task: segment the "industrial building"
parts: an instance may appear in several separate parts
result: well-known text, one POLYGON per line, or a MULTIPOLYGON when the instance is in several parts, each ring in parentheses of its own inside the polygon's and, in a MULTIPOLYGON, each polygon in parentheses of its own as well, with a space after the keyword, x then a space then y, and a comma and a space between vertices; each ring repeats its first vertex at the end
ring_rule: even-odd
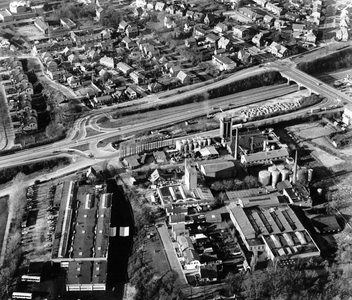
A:
POLYGON ((212 179, 216 179, 233 178, 236 174, 235 164, 234 163, 230 161, 220 160, 214 160, 210 161, 206 161, 198 162, 198 167, 202 174, 207 178, 212 179))
POLYGON ((266 253, 269 259, 275 262, 282 264, 290 263, 300 258, 305 258, 319 256, 321 252, 310 235, 306 230, 294 212, 288 205, 264 207, 253 207, 245 208, 238 206, 234 203, 230 203, 227 207, 230 217, 248 250, 257 253, 258 251, 266 253))
POLYGON ((228 141, 232 139, 232 118, 230 117, 224 117, 220 119, 220 137, 228 141))
MULTIPOLYGON (((66 283, 66 291, 97 291, 106 289, 107 265, 109 241, 111 210, 111 194, 106 193, 106 184, 94 185, 83 185, 79 182, 69 181, 71 182, 65 182, 61 190, 61 203, 59 211, 58 220, 53 242, 52 261, 60 263, 61 267, 66 268, 67 272, 66 283)), ((90 175, 94 174, 90 171, 90 175)))
POLYGON ((289 157, 289 153, 287 149, 286 148, 282 148, 280 149, 270 150, 254 153, 248 153, 250 154, 243 153, 241 156, 241 163, 246 166, 260 165, 265 164, 272 164, 274 161, 279 160, 285 160, 289 157))

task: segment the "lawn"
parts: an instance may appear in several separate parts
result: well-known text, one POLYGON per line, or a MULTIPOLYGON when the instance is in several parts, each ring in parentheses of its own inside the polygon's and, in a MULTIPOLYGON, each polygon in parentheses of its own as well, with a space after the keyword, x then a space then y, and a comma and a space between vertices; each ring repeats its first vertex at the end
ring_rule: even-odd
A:
POLYGON ((5 234, 7 221, 8 217, 8 206, 7 204, 8 196, 6 196, 0 198, 0 251, 1 251, 5 234))

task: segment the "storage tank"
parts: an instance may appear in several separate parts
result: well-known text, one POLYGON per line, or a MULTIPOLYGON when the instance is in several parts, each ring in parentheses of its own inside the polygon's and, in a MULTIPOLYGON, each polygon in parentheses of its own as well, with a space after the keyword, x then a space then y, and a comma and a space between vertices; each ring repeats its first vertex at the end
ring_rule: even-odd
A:
POLYGON ((201 143, 200 141, 201 147, 205 147, 207 144, 207 143, 206 139, 201 139, 201 143))
POLYGON ((271 171, 272 179, 272 187, 275 188, 277 183, 279 182, 280 175, 280 171, 276 170, 275 169, 272 173, 271 171))
POLYGON ((272 173, 272 172, 277 170, 277 167, 274 165, 272 165, 268 167, 268 171, 272 173))
POLYGON ((266 186, 270 184, 271 173, 269 171, 263 170, 264 171, 260 171, 258 175, 258 179, 260 183, 264 186, 266 186))
POLYGON ((308 182, 311 182, 313 177, 313 169, 308 169, 308 182))
POLYGON ((186 144, 187 143, 186 139, 182 139, 182 144, 186 144))
POLYGON ((179 151, 183 151, 181 149, 183 145, 182 146, 182 141, 178 140, 176 140, 176 149, 179 151))
POLYGON ((198 142, 196 141, 193 142, 194 149, 198 148, 198 142))
POLYGON ((300 169, 297 172, 297 181, 300 181, 302 184, 306 184, 307 183, 308 175, 308 170, 304 167, 300 169))
POLYGON ((283 164, 277 164, 276 166, 277 170, 281 171, 281 170, 285 169, 285 165, 283 164))
POLYGON ((207 145, 210 146, 211 144, 211 138, 207 138, 207 145))
POLYGON ((290 171, 286 169, 282 169, 281 171, 280 169, 282 181, 287 180, 289 179, 290 171))
POLYGON ((187 152, 189 151, 189 147, 188 144, 184 144, 184 151, 187 152))

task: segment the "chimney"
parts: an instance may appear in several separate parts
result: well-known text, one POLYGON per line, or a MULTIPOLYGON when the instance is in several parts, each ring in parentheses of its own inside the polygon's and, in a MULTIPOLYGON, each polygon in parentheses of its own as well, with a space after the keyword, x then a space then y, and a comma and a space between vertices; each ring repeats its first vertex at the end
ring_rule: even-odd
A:
POLYGON ((298 150, 296 149, 295 155, 294 170, 293 179, 292 184, 294 185, 296 184, 297 176, 297 164, 298 154, 298 150))

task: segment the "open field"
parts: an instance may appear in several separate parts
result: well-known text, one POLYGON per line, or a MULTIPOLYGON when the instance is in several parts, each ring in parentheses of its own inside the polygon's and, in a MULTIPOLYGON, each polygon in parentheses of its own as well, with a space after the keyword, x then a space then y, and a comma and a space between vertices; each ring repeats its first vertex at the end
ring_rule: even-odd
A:
POLYGON ((1 197, 0 200, 0 251, 2 248, 3 242, 5 234, 6 227, 8 215, 8 207, 7 203, 8 197, 1 197))
POLYGON ((11 0, 1 0, 0 3, 0 9, 8 8, 10 3, 14 1, 11 0))
POLYGON ((39 31, 35 26, 31 24, 32 25, 27 25, 18 27, 17 32, 22 36, 26 37, 26 39, 32 41, 39 40, 45 38, 45 37, 42 32, 39 31))

